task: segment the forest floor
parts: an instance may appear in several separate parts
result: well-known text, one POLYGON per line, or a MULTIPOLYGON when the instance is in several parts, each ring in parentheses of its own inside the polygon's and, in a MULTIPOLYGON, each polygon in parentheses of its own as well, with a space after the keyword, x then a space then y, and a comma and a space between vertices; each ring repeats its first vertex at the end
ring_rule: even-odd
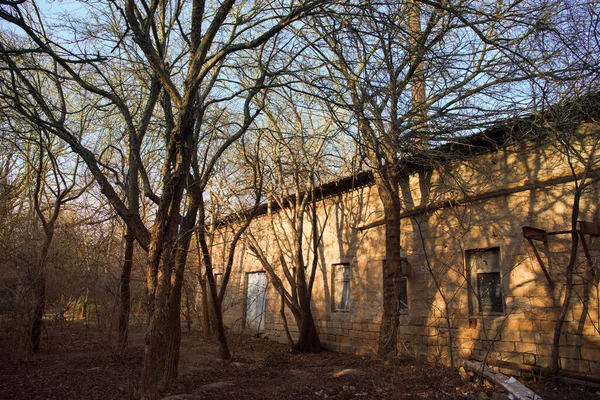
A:
MULTIPOLYGON (((219 360, 216 340, 203 338, 199 333, 183 333, 181 350, 180 375, 173 385, 161 393, 163 397, 187 393, 186 399, 425 399, 433 398, 456 399, 496 399, 500 390, 486 384, 462 381, 457 370, 439 366, 408 358, 401 358, 385 363, 376 359, 326 351, 319 354, 291 354, 287 346, 264 339, 251 338, 246 336, 232 336, 230 341, 234 358, 230 361, 219 360)), ((27 360, 18 359, 10 342, 0 333, 0 399, 131 399, 138 382, 143 352, 143 332, 132 334, 133 345, 125 351, 114 351, 104 336, 94 329, 71 324, 68 328, 54 329, 44 339, 41 353, 27 360)), ((547 381, 526 383, 545 400, 561 399, 600 399, 600 389, 561 384, 557 386, 547 381)))

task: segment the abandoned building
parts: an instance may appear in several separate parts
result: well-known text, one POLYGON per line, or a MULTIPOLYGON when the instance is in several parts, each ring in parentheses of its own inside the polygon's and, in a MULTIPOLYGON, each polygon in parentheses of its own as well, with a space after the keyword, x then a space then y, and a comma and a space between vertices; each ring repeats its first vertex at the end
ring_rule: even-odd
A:
MULTIPOLYGON (((577 251, 572 276, 573 290, 560 341, 560 367, 583 374, 600 375, 599 293, 598 288, 600 246, 598 225, 600 214, 600 156, 598 124, 590 119, 557 128, 547 127, 542 135, 538 130, 505 125, 477 134, 452 147, 460 155, 433 166, 407 166, 402 179, 401 252, 403 258, 400 297, 399 351, 448 364, 450 347, 456 359, 483 358, 514 369, 523 369, 527 366, 547 367, 551 365, 553 335, 565 292, 566 271, 574 239, 577 251), (571 229, 575 195, 579 187, 581 191, 576 233, 571 229)), ((312 309, 321 342, 329 349, 373 354, 377 348, 382 308, 382 267, 385 252, 383 210, 372 175, 366 172, 318 187, 317 215, 323 234, 318 250, 319 260, 313 290, 312 309)), ((231 329, 260 333, 272 340, 286 342, 286 336, 280 312, 281 296, 247 243, 242 241, 238 248, 223 308, 225 323, 231 329)), ((265 207, 248 229, 264 252, 276 262, 274 241, 290 234, 285 228, 273 229, 275 225, 284 226, 281 209, 265 207)), ((305 229, 306 265, 311 261, 310 227, 305 229)), ((292 317, 287 317, 293 338, 297 330, 292 317)), ((214 246, 214 252, 227 245, 227 238, 214 246)), ((219 285, 219 264, 215 261, 216 278, 219 285)))

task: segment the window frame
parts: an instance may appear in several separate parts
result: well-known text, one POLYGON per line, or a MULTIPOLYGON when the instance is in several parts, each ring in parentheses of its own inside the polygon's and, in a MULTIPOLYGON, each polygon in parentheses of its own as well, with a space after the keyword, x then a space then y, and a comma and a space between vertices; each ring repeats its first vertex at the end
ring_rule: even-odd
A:
MULTIPOLYGON (((331 304, 331 308, 332 312, 339 312, 346 313, 351 311, 351 264, 347 262, 338 263, 332 264, 332 281, 331 304), (341 299, 338 299, 338 291, 337 287, 338 279, 338 271, 343 268, 343 269, 347 269, 348 278, 347 276, 347 282, 344 278, 340 281, 343 285, 346 281, 347 283, 347 308, 339 308, 338 306, 340 303, 341 299)), ((345 287, 342 287, 341 289, 342 297, 345 290, 345 287)))
POLYGON ((487 248, 482 248, 470 249, 465 251, 465 261, 467 272, 467 276, 469 291, 469 314, 472 316, 501 316, 506 314, 506 298, 504 286, 504 281, 502 271, 502 255, 500 247, 491 247, 487 248), (480 289, 480 275, 498 275, 499 282, 496 287, 499 289, 501 311, 486 311, 482 310, 482 299, 480 289), (475 257, 485 253, 495 254, 496 259, 494 265, 487 265, 483 266, 474 264, 475 257))
MULTIPOLYGON (((403 282, 405 286, 405 290, 406 298, 405 307, 400 307, 399 311, 399 315, 408 315, 410 312, 410 304, 409 281, 408 276, 404 275, 400 278, 400 282, 403 282)), ((399 302, 402 303, 402 299, 399 299, 399 302)))

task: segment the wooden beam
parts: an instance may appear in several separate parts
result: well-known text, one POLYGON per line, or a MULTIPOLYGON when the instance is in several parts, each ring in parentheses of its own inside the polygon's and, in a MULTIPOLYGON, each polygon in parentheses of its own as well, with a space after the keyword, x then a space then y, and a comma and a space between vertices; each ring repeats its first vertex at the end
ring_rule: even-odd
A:
POLYGON ((492 370, 481 362, 475 361, 464 361, 464 366, 469 369, 481 375, 487 379, 492 381, 512 395, 515 400, 541 400, 543 399, 534 392, 522 384, 516 379, 492 370))
POLYGON ((546 279, 552 290, 554 290, 555 285, 537 249, 537 248, 533 242, 533 240, 540 240, 546 242, 546 240, 539 239, 540 233, 534 235, 539 238, 537 239, 533 239, 530 235, 528 238, 528 234, 531 234, 532 230, 546 232, 539 229, 528 227, 523 227, 523 233, 528 242, 533 250, 535 256, 546 278, 546 279), (527 229, 527 234, 526 232, 527 229))
MULTIPOLYGON (((483 362, 485 361, 488 365, 515 370, 516 371, 520 370, 529 371, 541 376, 548 377, 553 377, 554 375, 551 369, 542 367, 535 365, 531 365, 508 361, 501 360, 489 359, 479 356, 471 356, 472 360, 483 362)), ((574 379, 591 383, 595 385, 600 385, 600 377, 585 375, 569 371, 559 371, 559 377, 574 379)))
POLYGON ((580 233, 585 234, 593 236, 600 236, 600 224, 592 222, 583 221, 579 221, 580 233))
POLYGON ((537 240, 544 242, 548 241, 547 237, 547 233, 546 230, 536 228, 528 226, 524 226, 522 227, 523 235, 526 239, 537 240))

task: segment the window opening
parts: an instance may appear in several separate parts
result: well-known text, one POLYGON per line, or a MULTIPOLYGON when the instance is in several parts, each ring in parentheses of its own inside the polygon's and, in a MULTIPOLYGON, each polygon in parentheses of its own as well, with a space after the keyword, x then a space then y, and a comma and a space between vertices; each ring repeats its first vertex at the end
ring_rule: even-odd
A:
POLYGON ((468 264, 470 271, 471 288, 475 292, 472 301, 472 310, 484 314, 501 314, 505 312, 504 305, 504 299, 501 275, 500 262, 500 252, 498 248, 478 250, 467 252, 468 264))
POLYGON ((350 264, 337 264, 333 266, 334 289, 333 310, 336 311, 350 311, 350 264))

